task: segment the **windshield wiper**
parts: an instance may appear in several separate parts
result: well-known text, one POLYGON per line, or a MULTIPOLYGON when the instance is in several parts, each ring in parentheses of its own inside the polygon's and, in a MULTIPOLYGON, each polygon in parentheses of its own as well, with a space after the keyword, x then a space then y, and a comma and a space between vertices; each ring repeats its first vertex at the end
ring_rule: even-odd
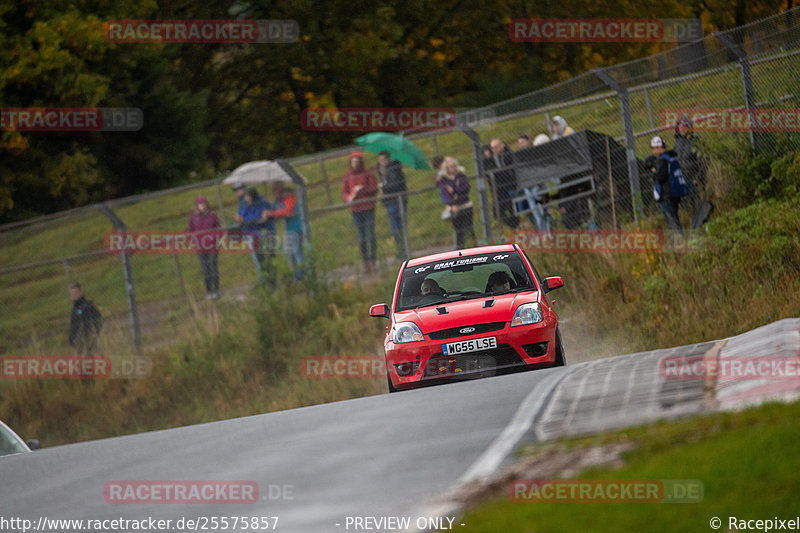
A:
POLYGON ((434 302, 420 304, 415 306, 414 309, 416 309, 433 305, 447 304, 455 302, 473 299, 483 298, 487 295, 480 293, 476 294, 466 295, 461 295, 457 297, 454 297, 451 299, 442 300, 434 302))
POLYGON ((537 290, 531 286, 526 286, 524 287, 519 287, 498 292, 490 292, 485 295, 491 297, 506 294, 537 290))
POLYGON ((439 301, 420 304, 412 308, 416 309, 429 306, 442 304, 444 303, 448 303, 448 300, 443 300, 439 301))

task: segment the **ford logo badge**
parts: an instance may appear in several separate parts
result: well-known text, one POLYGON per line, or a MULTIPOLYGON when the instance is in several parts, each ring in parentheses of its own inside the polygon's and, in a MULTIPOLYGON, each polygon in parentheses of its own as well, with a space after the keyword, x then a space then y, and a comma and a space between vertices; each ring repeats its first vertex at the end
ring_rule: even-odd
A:
POLYGON ((472 327, 466 327, 459 330, 459 333, 466 334, 474 332, 476 328, 472 327))

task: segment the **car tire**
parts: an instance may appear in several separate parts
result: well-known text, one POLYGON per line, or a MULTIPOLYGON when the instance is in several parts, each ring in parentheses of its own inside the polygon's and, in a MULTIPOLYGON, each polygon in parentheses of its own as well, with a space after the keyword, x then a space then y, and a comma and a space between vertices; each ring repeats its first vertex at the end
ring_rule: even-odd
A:
POLYGON ((559 329, 557 327, 556 332, 556 348, 555 361, 554 366, 566 366, 566 360, 560 333, 559 329))
POLYGON ((388 373, 387 374, 388 392, 391 393, 398 392, 398 388, 397 390, 393 385, 390 377, 388 373))

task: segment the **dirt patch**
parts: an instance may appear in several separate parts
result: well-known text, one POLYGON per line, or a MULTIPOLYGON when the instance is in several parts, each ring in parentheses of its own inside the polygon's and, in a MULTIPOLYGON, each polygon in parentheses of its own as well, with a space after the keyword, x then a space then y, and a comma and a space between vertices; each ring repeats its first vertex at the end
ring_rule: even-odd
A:
POLYGON ((507 496, 509 484, 517 479, 561 479, 575 477, 588 468, 600 466, 607 466, 620 469, 624 464, 622 454, 634 448, 634 443, 615 443, 601 446, 567 450, 558 445, 543 446, 531 455, 521 457, 516 462, 501 469, 491 478, 470 482, 454 488, 446 496, 448 502, 463 510, 495 498, 507 496))

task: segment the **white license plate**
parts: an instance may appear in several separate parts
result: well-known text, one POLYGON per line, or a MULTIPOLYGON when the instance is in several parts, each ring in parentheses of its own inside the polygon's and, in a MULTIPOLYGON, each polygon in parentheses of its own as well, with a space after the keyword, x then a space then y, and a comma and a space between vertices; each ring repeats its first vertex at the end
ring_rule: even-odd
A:
POLYGON ((449 356, 472 352, 496 348, 497 346, 496 337, 488 337, 484 338, 480 338, 444 344, 442 346, 443 355, 449 356))

